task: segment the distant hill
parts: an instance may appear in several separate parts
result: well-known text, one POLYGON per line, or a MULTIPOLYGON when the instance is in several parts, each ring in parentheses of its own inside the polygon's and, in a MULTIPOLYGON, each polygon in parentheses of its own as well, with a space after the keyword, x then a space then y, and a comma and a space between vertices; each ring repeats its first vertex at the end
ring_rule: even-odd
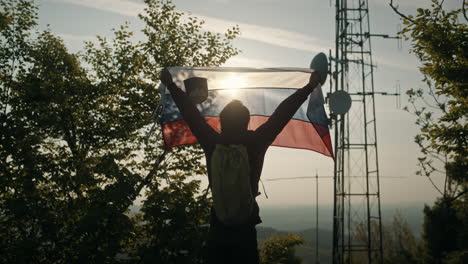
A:
MULTIPOLYGON (((260 226, 267 227, 271 227, 278 230, 291 231, 300 231, 315 227, 315 207, 311 205, 309 206, 292 206, 264 207, 260 206, 260 215, 263 222, 260 226)), ((399 205, 382 205, 382 212, 383 222, 390 222, 395 214, 399 211, 406 220, 413 231, 418 237, 422 230, 423 216, 423 204, 403 204, 399 205)), ((319 229, 326 230, 332 230, 333 209, 333 205, 319 205, 319 229)), ((139 212, 140 208, 141 207, 133 205, 129 208, 131 213, 139 212)))
MULTIPOLYGON (((296 248, 296 255, 303 258, 303 264, 315 264, 315 246, 317 241, 315 231, 315 222, 316 210, 314 206, 291 206, 287 207, 279 207, 261 208, 260 212, 263 223, 257 226, 257 233, 259 242, 274 234, 279 235, 283 235, 289 233, 297 234, 307 240, 305 244, 296 248)), ((332 263, 332 240, 333 236, 332 227, 333 206, 319 206, 319 258, 321 264, 332 263)), ((423 206, 419 204, 407 204, 405 205, 382 205, 382 212, 383 222, 388 222, 392 221, 393 216, 398 212, 405 218, 413 231, 418 236, 421 232, 423 220, 423 206)))
MULTIPOLYGON (((280 206, 276 207, 260 207, 260 215, 263 221, 262 226, 274 228, 278 230, 293 231, 303 230, 315 227, 315 219, 316 215, 314 206, 293 206, 283 207, 280 206)), ((419 235, 422 229, 423 217, 423 205, 419 204, 404 204, 400 205, 382 205, 382 214, 383 222, 391 222, 393 217, 398 211, 407 220, 409 225, 415 234, 419 235)), ((333 205, 321 205, 319 208, 319 229, 328 230, 332 230, 333 209, 333 205)))

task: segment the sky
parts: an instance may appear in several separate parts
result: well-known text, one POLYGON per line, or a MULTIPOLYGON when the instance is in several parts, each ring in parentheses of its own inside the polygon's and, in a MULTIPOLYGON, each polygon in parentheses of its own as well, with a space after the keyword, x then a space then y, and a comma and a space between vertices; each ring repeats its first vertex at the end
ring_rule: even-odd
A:
MULTIPOLYGON (((231 26, 239 25, 241 34, 233 43, 242 53, 229 60, 224 66, 247 67, 308 67, 312 58, 319 52, 326 53, 335 46, 335 1, 316 0, 174 0, 177 10, 191 14, 206 21, 205 29, 221 33, 231 26)), ((413 139, 419 129, 414 123, 414 117, 397 106, 395 97, 376 96, 377 130, 380 172, 381 177, 381 203, 394 205, 403 204, 422 205, 432 203, 439 195, 426 178, 415 175, 417 160, 419 150, 413 139)), ((137 40, 142 36, 141 31, 144 25, 137 17, 145 6, 142 0, 38 0, 39 8, 39 25, 41 29, 50 28, 54 33, 63 38, 70 51, 77 52, 82 48, 84 40, 94 40, 96 35, 111 37, 111 28, 116 28, 126 21, 131 22, 130 29, 135 31, 137 40)), ((315 179, 268 181, 270 179, 282 177, 325 176, 333 176, 333 159, 311 151, 270 147, 266 156, 262 176, 268 197, 262 196, 257 197, 260 206, 270 207, 279 206, 311 205, 315 203, 315 179)), ((418 72, 418 62, 414 55, 409 52, 409 43, 404 41, 400 49, 396 40, 372 39, 373 57, 377 67, 374 75, 376 91, 387 92, 394 92, 398 82, 403 94, 400 99, 403 107, 407 101, 404 91, 411 88, 423 88, 422 75, 418 72)), ((389 0, 369 0, 371 27, 372 33, 387 34, 394 35, 400 27, 401 21, 388 5, 389 0)), ((319 203, 325 205, 333 203, 333 180, 329 178, 319 178, 319 203)), ((429 6, 430 0, 395 0, 401 11, 408 14, 415 13, 416 8, 429 6)), ((461 0, 450 0, 445 4, 446 8, 456 8, 461 6, 461 0)), ((328 83, 323 87, 324 91, 329 90, 328 83)), ((437 184, 441 184, 441 179, 434 179, 437 184)))

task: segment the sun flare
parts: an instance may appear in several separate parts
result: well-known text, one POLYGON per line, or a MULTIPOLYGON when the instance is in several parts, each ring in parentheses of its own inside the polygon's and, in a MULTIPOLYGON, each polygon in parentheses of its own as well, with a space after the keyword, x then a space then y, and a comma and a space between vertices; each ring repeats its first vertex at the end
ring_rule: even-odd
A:
POLYGON ((237 75, 233 75, 221 81, 220 89, 227 90, 228 90, 229 94, 233 97, 237 96, 239 93, 239 89, 245 87, 246 87, 246 81, 244 78, 240 77, 237 75))

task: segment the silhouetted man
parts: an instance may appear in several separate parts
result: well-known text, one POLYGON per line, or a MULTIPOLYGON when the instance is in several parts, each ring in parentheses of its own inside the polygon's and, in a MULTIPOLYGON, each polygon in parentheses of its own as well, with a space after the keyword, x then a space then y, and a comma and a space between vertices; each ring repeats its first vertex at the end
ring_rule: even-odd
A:
MULTIPOLYGON (((250 118, 249 110, 238 100, 231 101, 220 113, 221 133, 216 132, 205 120, 188 94, 183 91, 174 83, 171 75, 168 70, 164 69, 161 74, 161 81, 169 90, 184 119, 205 152, 209 180, 211 183, 212 171, 212 156, 217 144, 226 145, 230 144, 243 145, 247 150, 250 175, 250 182, 252 193, 258 195, 258 187, 266 151, 271 144, 318 84, 322 82, 323 77, 317 72, 312 73, 308 84, 285 99, 277 108, 267 121, 254 131, 247 129, 250 118)), ((208 262, 214 264, 231 263, 242 264, 259 263, 256 232, 255 226, 261 222, 258 205, 254 200, 254 206, 251 214, 243 224, 233 225, 227 225, 219 220, 214 209, 211 209, 210 227, 208 243, 208 262)))

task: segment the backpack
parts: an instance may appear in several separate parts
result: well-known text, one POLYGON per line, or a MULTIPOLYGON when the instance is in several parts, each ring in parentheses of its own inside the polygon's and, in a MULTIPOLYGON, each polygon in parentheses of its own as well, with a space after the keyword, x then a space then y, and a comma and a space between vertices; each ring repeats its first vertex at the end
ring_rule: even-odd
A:
POLYGON ((217 218, 223 223, 227 225, 236 225, 246 223, 252 213, 254 205, 254 197, 252 193, 250 179, 250 169, 247 148, 243 145, 237 145, 231 144, 227 145, 221 144, 217 144, 211 158, 211 187, 214 207, 217 218))

